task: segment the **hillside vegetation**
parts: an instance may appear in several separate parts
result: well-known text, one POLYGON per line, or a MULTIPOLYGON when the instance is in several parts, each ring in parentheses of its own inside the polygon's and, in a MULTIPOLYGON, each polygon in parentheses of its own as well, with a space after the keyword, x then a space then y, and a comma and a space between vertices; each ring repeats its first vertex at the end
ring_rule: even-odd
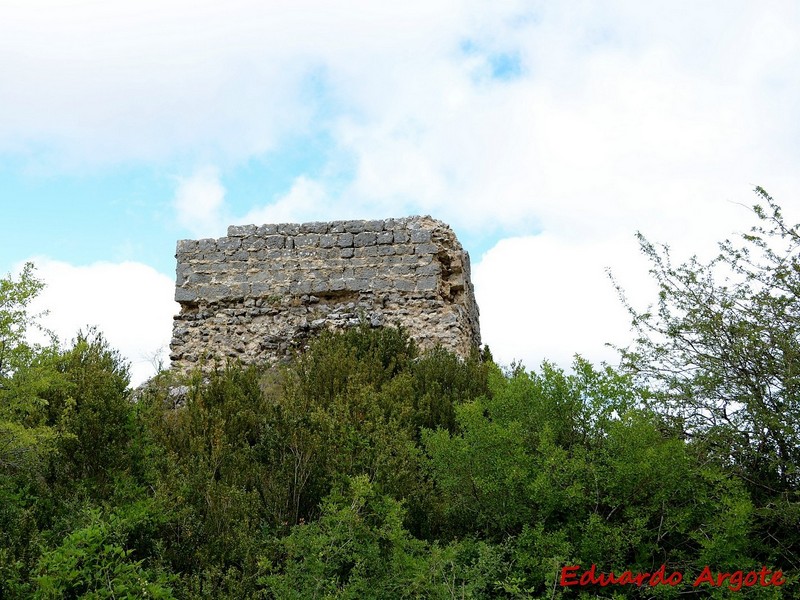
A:
POLYGON ((130 389, 126 364, 97 331, 81 334, 69 347, 28 345, 24 333, 37 322, 27 308, 41 287, 30 267, 0 285, 0 598, 427 599, 630 597, 640 598, 731 597, 732 584, 691 586, 706 566, 715 573, 781 569, 787 582, 781 586, 739 586, 744 597, 798 597, 800 566, 800 268, 798 228, 786 225, 777 205, 760 189, 759 224, 738 243, 724 242, 715 261, 672 266, 668 249, 640 238, 661 291, 652 311, 630 310, 639 335, 618 370, 577 359, 570 373, 545 363, 533 372, 518 364, 502 370, 485 351, 464 361, 442 350, 421 354, 403 330, 364 326, 341 333, 325 333, 289 366, 278 369, 222 365, 209 377, 180 380, 165 371, 136 393, 130 389), (561 585, 565 567, 608 573, 682 573, 681 585, 561 585), (182 406, 174 407, 178 384, 185 390, 182 406))

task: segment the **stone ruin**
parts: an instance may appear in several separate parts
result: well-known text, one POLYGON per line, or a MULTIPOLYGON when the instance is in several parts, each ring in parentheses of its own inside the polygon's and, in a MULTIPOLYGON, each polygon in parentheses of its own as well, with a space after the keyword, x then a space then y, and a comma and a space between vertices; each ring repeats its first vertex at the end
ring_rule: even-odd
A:
POLYGON ((180 313, 174 317, 171 357, 173 368, 183 372, 212 368, 216 362, 232 358, 247 363, 273 363, 289 357, 293 350, 304 347, 311 335, 324 328, 345 328, 367 321, 371 326, 402 325, 423 350, 439 345, 464 357, 480 344, 478 310, 470 277, 469 258, 449 226, 426 215, 398 219, 231 226, 226 237, 216 239, 182 240, 177 243, 177 281, 175 298, 180 304, 180 313))

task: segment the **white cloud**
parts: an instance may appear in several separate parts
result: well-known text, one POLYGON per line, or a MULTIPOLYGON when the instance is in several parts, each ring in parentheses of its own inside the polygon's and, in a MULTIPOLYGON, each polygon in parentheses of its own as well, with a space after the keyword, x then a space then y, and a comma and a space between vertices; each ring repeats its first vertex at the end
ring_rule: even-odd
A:
MULTIPOLYGON (((333 162, 354 165, 351 185, 339 185, 343 173, 336 167, 314 180, 323 189, 332 212, 352 212, 356 207, 374 214, 432 213, 466 229, 493 227, 524 235, 534 227, 584 229, 597 215, 626 231, 648 223, 665 226, 664 216, 698 208, 697 199, 743 199, 751 182, 769 185, 796 163, 800 130, 792 109, 800 100, 800 83, 792 74, 800 70, 800 10, 789 0, 756 3, 734 0, 726 11, 687 0, 647 3, 617 1, 560 3, 421 1, 388 4, 359 1, 337 6, 321 0, 266 4, 250 0, 200 4, 183 0, 68 4, 52 1, 4 3, 0 11, 0 93, 5 100, 0 120, 0 151, 44 149, 61 162, 157 161, 176 156, 225 169, 279 147, 283 140, 312 133, 329 134, 335 149, 333 162), (519 58, 520 75, 509 81, 490 78, 492 59, 500 54, 519 58)), ((794 176, 787 184, 794 192, 800 185, 794 176)), ((684 234, 683 224, 672 223, 672 230, 684 234)))
POLYGON ((404 55, 416 54, 415 64, 428 52, 439 52, 453 41, 453 31, 461 26, 463 9, 453 0, 391 4, 362 1, 336 5, 318 0, 285 3, 244 0, 220 3, 179 0, 142 0, 107 3, 13 0, 0 5, 0 83, 5 108, 0 116, 0 150, 28 150, 43 143, 60 164, 93 164, 132 160, 162 160, 186 152, 208 162, 220 157, 239 161, 275 148, 281 137, 307 131, 316 108, 307 88, 311 76, 330 69, 332 78, 347 83, 363 80, 366 94, 386 65, 404 55))
MULTIPOLYGON (((621 286, 627 301, 636 311, 643 312, 658 301, 658 289, 648 272, 651 266, 640 250, 634 235, 609 235, 602 239, 590 238, 579 240, 564 234, 547 232, 540 235, 502 239, 472 267, 473 281, 480 310, 482 341, 492 349, 495 360, 507 365, 513 360, 520 360, 530 369, 536 368, 546 359, 568 369, 576 353, 595 363, 603 361, 616 366, 620 355, 610 345, 623 348, 632 342, 631 317, 625 308, 609 275, 621 286)), ((695 255, 704 263, 718 254, 717 239, 706 236, 701 239, 683 240, 670 245, 670 254, 675 265, 695 255)), ((737 223, 737 232, 746 232, 755 218, 749 211, 737 206, 727 206, 734 217, 726 216, 725 220, 737 223)), ((653 242, 675 241, 646 236, 653 242)), ((735 231, 728 231, 729 237, 736 240, 735 231)))
POLYGON ((332 25, 314 51, 300 44, 285 50, 321 66, 325 115, 311 122, 316 130, 330 133, 336 156, 319 177, 300 176, 281 201, 246 211, 262 220, 362 217, 430 213, 451 223, 461 232, 523 235, 539 229, 578 240, 605 238, 641 229, 664 239, 716 238, 728 233, 737 221, 728 201, 750 203, 753 183, 781 189, 790 198, 800 189, 800 181, 791 166, 798 157, 800 126, 789 107, 800 102, 800 85, 790 74, 800 69, 800 53, 796 53, 800 15, 790 2, 736 3, 736 13, 726 14, 688 2, 648 4, 648 9, 621 2, 540 5, 535 12, 515 4, 470 5, 432 2, 425 9, 419 5, 366 10, 362 19, 320 9, 317 19, 286 21, 304 33, 324 22, 332 25), (510 80, 493 80, 488 74, 492 57, 500 52, 520 57, 520 74, 510 80), (459 50, 469 40, 475 50, 459 50))
POLYGON ((752 203, 751 185, 762 184, 780 201, 789 202, 799 195, 800 77, 800 6, 794 0, 730 1, 725 6, 691 1, 466 2, 433 0, 388 3, 305 0, 294 2, 147 0, 108 3, 13 0, 0 6, 0 152, 69 167, 134 161, 217 165, 220 170, 200 169, 178 182, 174 204, 179 221, 196 235, 221 235, 227 222, 294 221, 430 213, 451 223, 460 235, 539 236, 502 241, 474 268, 486 338, 497 351, 523 355, 522 343, 551 344, 556 355, 584 352, 582 339, 599 343, 616 317, 593 317, 618 305, 600 267, 626 265, 636 256, 634 230, 692 251, 707 251, 719 238, 746 227, 747 217, 733 202, 752 203), (269 151, 279 155, 284 141, 318 135, 330 140, 330 161, 314 175, 297 173, 290 190, 269 206, 255 198, 247 208, 226 205, 221 173, 269 151), (508 297, 529 297, 549 319, 523 319, 531 328, 513 327, 503 319, 518 312, 508 297), (492 65, 499 55, 519 61, 517 75, 492 79, 492 65), (542 295, 539 279, 550 284, 550 296, 542 295), (528 271, 530 286, 516 275, 528 271))
POLYGON ((47 309, 50 313, 41 320, 42 324, 56 333, 61 341, 67 343, 73 339, 79 331, 95 326, 102 332, 112 347, 118 350, 130 363, 132 384, 137 385, 154 374, 156 361, 161 360, 165 366, 169 366, 168 347, 171 336, 173 315, 178 313, 179 307, 172 299, 174 295, 174 280, 143 264, 132 262, 114 263, 100 262, 85 266, 78 266, 46 258, 32 258, 37 268, 36 276, 47 285, 32 307, 32 313, 47 309))
POLYGON ((317 182, 302 176, 296 179, 288 193, 268 205, 253 209, 236 222, 244 224, 252 224, 299 222, 333 219, 336 209, 324 186, 317 182))
POLYGON ((216 169, 208 167, 198 170, 189 177, 179 178, 174 200, 174 206, 179 224, 201 237, 209 237, 222 235, 227 224, 224 204, 225 190, 219 179, 219 174, 216 169))
POLYGON ((619 356, 607 343, 625 347, 630 341, 630 320, 606 271, 611 268, 615 278, 623 287, 629 300, 639 308, 644 308, 652 298, 652 287, 646 279, 647 265, 635 255, 635 240, 610 243, 573 244, 548 234, 539 236, 505 239, 485 254, 473 268, 473 279, 481 314, 482 341, 492 349, 495 360, 504 365, 519 359, 529 369, 536 369, 545 359, 567 368, 571 366, 575 353, 597 363, 605 361, 615 365, 619 356))

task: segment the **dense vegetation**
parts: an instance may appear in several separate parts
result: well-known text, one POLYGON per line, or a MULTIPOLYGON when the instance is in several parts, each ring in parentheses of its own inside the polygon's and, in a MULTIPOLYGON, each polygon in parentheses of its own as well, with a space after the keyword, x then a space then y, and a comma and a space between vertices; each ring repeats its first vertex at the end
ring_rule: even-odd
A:
POLYGON ((800 568, 800 395, 800 268, 798 227, 786 226, 777 206, 759 189, 767 208, 757 210, 761 224, 738 245, 726 241, 716 261, 672 266, 667 249, 641 239, 661 291, 655 311, 632 313, 640 339, 623 353, 623 368, 596 367, 578 358, 569 374, 547 363, 531 373, 518 364, 502 371, 486 353, 463 361, 441 350, 421 354, 402 330, 363 327, 321 337, 289 367, 270 370, 229 364, 207 377, 180 381, 165 371, 136 393, 130 390, 126 365, 98 332, 82 333, 69 347, 28 345, 24 334, 36 321, 26 308, 41 288, 31 268, 0 282, 0 598, 343 598, 506 598, 731 596, 730 581, 720 587, 690 585, 707 565, 714 573, 783 569, 785 585, 741 587, 747 597, 797 597, 800 568), (682 585, 562 586, 562 568, 594 565, 603 573, 681 572, 682 585), (180 385, 182 407, 174 407, 180 385))

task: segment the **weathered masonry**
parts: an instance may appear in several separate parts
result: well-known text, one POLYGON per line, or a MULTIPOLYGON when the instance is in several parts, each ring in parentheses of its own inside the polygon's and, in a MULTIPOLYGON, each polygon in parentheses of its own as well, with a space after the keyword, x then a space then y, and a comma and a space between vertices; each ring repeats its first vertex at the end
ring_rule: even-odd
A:
POLYGON ((364 320, 373 326, 400 324, 425 350, 438 344, 463 356, 480 344, 478 310, 471 282, 469 258, 449 226, 428 216, 368 221, 346 221, 228 227, 228 236, 218 239, 180 240, 177 246, 177 282, 175 298, 182 307, 175 318, 171 350, 172 367, 185 371, 231 357, 247 362, 273 362, 304 345, 309 336, 323 328, 341 328, 355 325, 364 320))

